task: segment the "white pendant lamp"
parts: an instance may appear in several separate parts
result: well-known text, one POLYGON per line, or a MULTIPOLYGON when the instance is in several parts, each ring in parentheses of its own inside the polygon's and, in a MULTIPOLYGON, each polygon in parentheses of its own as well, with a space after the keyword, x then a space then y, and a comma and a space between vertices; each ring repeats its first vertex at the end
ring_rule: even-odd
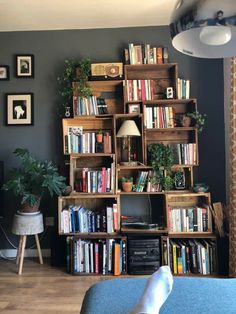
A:
POLYGON ((236 56, 236 0, 177 0, 175 8, 172 14, 170 26, 173 47, 186 55, 203 58, 222 58, 236 56))

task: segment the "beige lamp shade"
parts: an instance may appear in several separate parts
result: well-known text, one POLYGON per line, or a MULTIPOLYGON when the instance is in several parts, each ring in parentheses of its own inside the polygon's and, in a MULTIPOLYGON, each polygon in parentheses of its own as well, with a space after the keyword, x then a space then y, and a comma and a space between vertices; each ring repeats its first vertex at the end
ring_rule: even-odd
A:
POLYGON ((130 120, 125 120, 122 124, 116 136, 119 137, 136 136, 141 136, 141 135, 135 122, 136 121, 130 120))

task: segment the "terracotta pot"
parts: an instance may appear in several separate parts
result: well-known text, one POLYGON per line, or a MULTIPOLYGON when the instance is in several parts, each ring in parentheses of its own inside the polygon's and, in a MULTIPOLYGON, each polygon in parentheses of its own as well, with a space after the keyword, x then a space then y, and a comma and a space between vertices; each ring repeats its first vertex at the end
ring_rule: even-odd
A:
POLYGON ((96 133, 96 138, 97 142, 102 143, 103 139, 103 134, 99 134, 101 133, 97 134, 96 133))
POLYGON ((31 206, 27 203, 22 204, 20 211, 20 212, 27 213, 33 213, 39 211, 39 207, 41 198, 39 198, 37 202, 38 203, 36 203, 32 206, 31 206))
POLYGON ((132 191, 133 183, 134 182, 122 182, 122 188, 124 192, 131 192, 132 191))

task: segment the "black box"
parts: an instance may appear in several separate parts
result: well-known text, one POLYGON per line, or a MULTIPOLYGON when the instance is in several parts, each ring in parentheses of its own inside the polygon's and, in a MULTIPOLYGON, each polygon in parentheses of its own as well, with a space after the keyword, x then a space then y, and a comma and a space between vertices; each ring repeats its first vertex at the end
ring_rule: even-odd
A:
POLYGON ((129 274, 151 274, 157 270, 160 266, 160 242, 159 238, 152 239, 148 238, 144 239, 128 239, 128 270, 129 274))

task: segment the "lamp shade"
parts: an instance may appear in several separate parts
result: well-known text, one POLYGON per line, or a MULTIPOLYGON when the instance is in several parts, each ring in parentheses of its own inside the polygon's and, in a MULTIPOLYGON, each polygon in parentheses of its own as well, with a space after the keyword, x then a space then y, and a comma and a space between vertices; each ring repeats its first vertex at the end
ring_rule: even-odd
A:
POLYGON ((122 124, 116 136, 119 137, 135 136, 139 136, 141 135, 139 131, 135 122, 136 121, 130 120, 125 120, 122 124))
POLYGON ((235 0, 178 0, 177 2, 171 18, 170 29, 173 46, 179 51, 187 55, 203 58, 222 58, 236 56, 236 4, 235 0))

